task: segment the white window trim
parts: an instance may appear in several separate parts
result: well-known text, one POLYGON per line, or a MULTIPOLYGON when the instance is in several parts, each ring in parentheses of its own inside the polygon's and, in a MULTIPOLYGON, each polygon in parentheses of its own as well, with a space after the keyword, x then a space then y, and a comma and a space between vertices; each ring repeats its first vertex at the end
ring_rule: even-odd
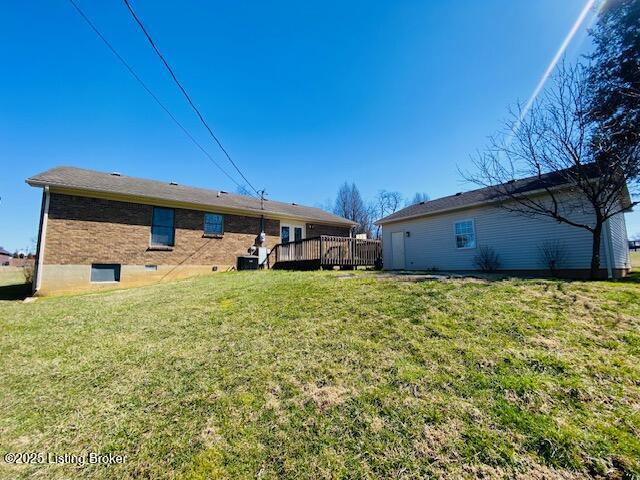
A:
POLYGON ((456 250, 469 250, 476 249, 478 243, 477 239, 477 235, 475 227, 475 219, 471 218, 467 218, 465 219, 458 219, 453 222, 454 244, 456 250), (457 242, 456 224, 463 222, 471 222, 473 232, 474 240, 474 245, 472 246, 458 247, 457 242))

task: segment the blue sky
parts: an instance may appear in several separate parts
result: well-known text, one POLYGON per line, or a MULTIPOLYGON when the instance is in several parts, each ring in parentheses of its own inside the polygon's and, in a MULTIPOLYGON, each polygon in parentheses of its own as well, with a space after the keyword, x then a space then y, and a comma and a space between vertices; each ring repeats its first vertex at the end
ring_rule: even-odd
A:
MULTIPOLYGON (((457 169, 469 165, 469 157, 499 126, 510 104, 528 97, 584 5, 584 0, 535 0, 351 2, 168 2, 139 0, 132 3, 209 122, 254 185, 266 188, 272 199, 315 205, 326 204, 344 180, 356 182, 365 197, 372 197, 379 189, 398 190, 409 196, 420 190, 434 198, 472 187, 463 183, 457 169)), ((4 68, 0 81, 0 144, 3 172, 0 176, 0 244, 11 250, 27 247, 36 234, 41 192, 24 184, 26 177, 57 165, 65 164, 204 187, 236 189, 194 146, 129 75, 65 0, 48 2, 7 2, 3 7, 3 27, 0 31, 0 47, 4 68)), ((212 144, 120 2, 77 1, 105 35, 165 103, 222 164, 224 159, 212 144)), ((584 29, 575 38, 568 52, 570 59, 590 48, 584 29)), ((640 215, 627 215, 629 234, 640 233, 640 215)))

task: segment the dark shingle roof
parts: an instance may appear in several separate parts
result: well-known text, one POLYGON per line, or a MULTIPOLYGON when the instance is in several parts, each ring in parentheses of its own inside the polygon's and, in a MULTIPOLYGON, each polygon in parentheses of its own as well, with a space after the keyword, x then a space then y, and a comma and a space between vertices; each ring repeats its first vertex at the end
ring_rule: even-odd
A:
MULTIPOLYGON (((554 188, 568 184, 567 171, 559 171, 512 181, 498 187, 494 186, 486 187, 466 192, 448 196, 412 205, 400 210, 375 222, 380 224, 452 210, 498 201, 504 198, 502 194, 508 189, 511 194, 518 195, 541 190, 545 188, 554 188)), ((597 176, 595 169, 588 173, 592 178, 597 176)))
POLYGON ((93 192, 117 194, 134 197, 179 202, 214 208, 219 207, 257 214, 267 214, 298 218, 302 220, 348 226, 356 225, 351 221, 317 208, 268 200, 264 202, 264 210, 261 210, 261 201, 253 197, 205 189, 172 184, 163 182, 101 172, 73 167, 62 166, 56 167, 28 178, 26 182, 32 186, 45 186, 74 189, 93 192))

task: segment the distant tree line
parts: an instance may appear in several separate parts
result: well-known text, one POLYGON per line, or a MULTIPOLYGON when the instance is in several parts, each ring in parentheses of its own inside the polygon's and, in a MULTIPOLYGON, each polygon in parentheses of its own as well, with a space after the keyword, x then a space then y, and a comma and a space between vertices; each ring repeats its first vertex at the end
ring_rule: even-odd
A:
POLYGON ((428 200, 429 196, 425 193, 421 192, 416 193, 412 198, 407 199, 398 191, 379 190, 373 198, 368 200, 364 199, 355 183, 345 182, 339 189, 334 202, 330 202, 325 208, 338 215, 353 221, 357 223, 356 233, 365 233, 368 238, 380 238, 380 228, 375 225, 375 221, 393 213, 402 208, 408 206, 428 200))

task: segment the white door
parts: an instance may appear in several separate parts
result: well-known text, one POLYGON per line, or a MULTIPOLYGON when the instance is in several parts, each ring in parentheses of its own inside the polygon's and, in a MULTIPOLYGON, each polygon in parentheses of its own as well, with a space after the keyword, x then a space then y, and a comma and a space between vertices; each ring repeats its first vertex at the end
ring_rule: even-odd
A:
POLYGON ((404 232, 391 232, 392 256, 392 269, 397 270, 401 270, 405 268, 405 237, 404 232))
POLYGON ((281 222, 281 228, 280 243, 286 243, 301 240, 306 238, 305 231, 305 224, 299 224, 287 223, 281 222))
POLYGON ((280 249, 280 258, 283 260, 287 260, 291 261, 296 260, 302 260, 301 256, 303 251, 302 245, 293 243, 294 242, 302 240, 306 237, 305 233, 305 225, 303 224, 285 223, 281 222, 280 243, 284 244, 280 249))

